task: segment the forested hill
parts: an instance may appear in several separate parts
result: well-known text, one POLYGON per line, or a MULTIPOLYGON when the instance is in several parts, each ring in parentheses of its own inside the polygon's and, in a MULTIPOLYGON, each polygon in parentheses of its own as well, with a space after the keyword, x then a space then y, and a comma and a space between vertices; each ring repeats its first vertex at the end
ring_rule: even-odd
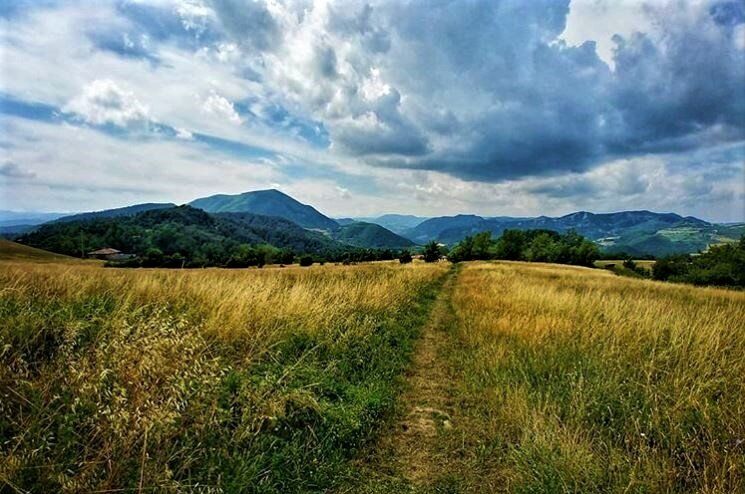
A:
POLYGON ((332 231, 339 227, 338 223, 322 214, 311 206, 303 204, 291 197, 277 190, 271 189, 267 190, 253 191, 235 195, 227 195, 221 194, 194 200, 189 205, 211 213, 238 212, 279 217, 289 220, 304 228, 332 231))
POLYGON ((420 244, 434 239, 451 246, 468 236, 487 230, 497 237, 505 230, 527 230, 542 229, 564 232, 573 230, 594 241, 604 250, 610 252, 625 252, 632 255, 652 254, 656 256, 680 253, 691 253, 706 249, 709 245, 725 242, 736 242, 745 231, 745 225, 717 225, 692 217, 685 217, 672 213, 658 213, 647 211, 623 211, 621 212, 600 214, 585 212, 578 212, 559 217, 542 216, 531 218, 501 217, 486 218, 474 215, 463 215, 431 218, 402 234, 408 238, 420 244))
POLYGON ((354 222, 341 226, 333 232, 332 237, 343 243, 359 247, 376 248, 391 248, 395 249, 410 248, 415 246, 414 242, 395 233, 377 224, 362 222, 354 222))
POLYGON ((124 207, 104 210, 87 212, 63 216, 52 221, 53 222, 66 222, 88 220, 100 218, 112 218, 133 216, 146 211, 161 209, 172 208, 177 204, 169 203, 144 203, 124 207))
POLYGON ((77 256, 88 251, 108 247, 134 254, 154 265, 168 264, 169 260, 190 265, 229 265, 235 260, 257 256, 255 251, 258 245, 265 251, 271 251, 271 257, 285 260, 299 253, 322 253, 343 251, 345 246, 319 233, 309 231, 283 218, 254 215, 247 213, 228 213, 212 215, 188 205, 148 211, 130 217, 102 218, 46 224, 19 238, 20 243, 58 253, 77 256))

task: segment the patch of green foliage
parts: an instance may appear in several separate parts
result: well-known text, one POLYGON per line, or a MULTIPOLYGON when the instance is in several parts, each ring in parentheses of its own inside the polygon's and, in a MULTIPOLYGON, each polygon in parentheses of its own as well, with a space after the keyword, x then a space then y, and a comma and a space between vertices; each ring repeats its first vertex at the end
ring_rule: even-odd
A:
POLYGON ((284 218, 241 213, 226 213, 210 214, 188 205, 147 211, 130 217, 100 218, 50 223, 19 238, 20 243, 57 253, 82 257, 89 251, 109 246, 136 257, 132 259, 110 263, 119 267, 151 267, 188 268, 214 266, 238 268, 276 263, 292 264, 298 256, 312 254, 317 261, 350 261, 395 260, 397 253, 390 249, 368 249, 351 246, 335 241, 320 233, 307 230, 284 218))
POLYGON ((414 243, 409 240, 394 233, 377 224, 362 222, 355 222, 350 224, 341 226, 332 233, 333 238, 338 241, 351 245, 359 247, 386 248, 404 248, 413 247, 414 243))
POLYGON ((425 246, 423 252, 423 258, 425 262, 436 262, 440 260, 442 253, 439 244, 435 241, 429 241, 425 246))
POLYGON ((483 232, 476 235, 467 237, 450 251, 448 258, 453 262, 496 259, 537 262, 547 262, 588 266, 592 266, 594 262, 599 256, 599 251, 597 245, 572 231, 562 234, 548 230, 505 230, 501 236, 495 240, 491 237, 491 232, 483 232))
POLYGON ((708 251, 697 256, 680 255, 663 258, 658 260, 653 267, 652 277, 657 280, 689 283, 697 285, 712 285, 745 288, 745 236, 743 236, 738 243, 714 246, 708 251))

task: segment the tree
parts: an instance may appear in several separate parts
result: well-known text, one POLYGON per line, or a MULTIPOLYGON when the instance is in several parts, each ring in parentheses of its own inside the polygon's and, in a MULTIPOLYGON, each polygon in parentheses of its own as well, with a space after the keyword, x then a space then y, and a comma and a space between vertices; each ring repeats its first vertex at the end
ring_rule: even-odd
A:
POLYGON ((423 257, 425 262, 434 262, 439 261, 441 254, 439 244, 433 240, 426 244, 423 253, 423 257))
POLYGON ((313 263, 313 258, 309 255, 305 255, 300 258, 300 263, 299 261, 300 266, 307 267, 312 265, 313 263))
POLYGON ((652 271, 653 279, 662 281, 666 281, 673 277, 682 276, 688 272, 690 263, 690 256, 686 255, 673 255, 657 260, 653 266, 652 271))
POLYGON ((526 236, 523 231, 515 230, 505 230, 497 242, 495 255, 497 259, 514 260, 521 260, 524 249, 525 239, 526 236))
POLYGON ((454 246, 450 251, 448 255, 448 260, 454 263, 471 260, 474 259, 473 253, 474 239, 470 236, 466 236, 463 240, 454 246))
POLYGON ((399 262, 402 264, 407 264, 412 262, 412 257, 409 251, 407 250, 403 250, 405 251, 402 251, 399 257, 399 262))

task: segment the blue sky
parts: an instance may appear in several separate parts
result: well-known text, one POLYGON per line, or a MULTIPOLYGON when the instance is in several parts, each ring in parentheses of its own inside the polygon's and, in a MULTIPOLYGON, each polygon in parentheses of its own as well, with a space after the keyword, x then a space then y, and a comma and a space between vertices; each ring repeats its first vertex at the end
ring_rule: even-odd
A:
POLYGON ((473 213, 488 215, 559 215, 582 209, 600 212, 630 209, 669 211, 720 221, 745 221, 745 1, 710 0, 670 1, 551 0, 445 1, 269 0, 125 0, 88 2, 20 1, 0 3, 0 209, 39 211, 93 210, 151 201, 186 202, 200 196, 275 187, 336 217, 396 212, 430 215, 473 213))

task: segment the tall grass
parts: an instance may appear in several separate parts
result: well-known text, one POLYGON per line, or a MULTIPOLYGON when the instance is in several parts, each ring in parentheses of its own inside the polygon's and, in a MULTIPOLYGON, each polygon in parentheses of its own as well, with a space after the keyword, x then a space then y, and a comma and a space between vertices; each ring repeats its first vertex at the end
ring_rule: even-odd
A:
POLYGON ((61 264, 37 265, 19 262, 0 266, 0 485, 11 491, 72 492, 127 490, 238 492, 289 492, 324 489, 344 474, 345 461, 374 434, 376 426, 392 405, 401 371, 407 363, 414 340, 445 266, 384 264, 280 269, 168 271, 103 269, 96 266, 61 264))
POLYGON ((450 363, 462 378, 456 393, 462 415, 461 434, 448 446, 464 457, 463 490, 529 493, 579 492, 633 492, 644 493, 689 492, 720 493, 745 492, 745 293, 627 279, 591 269, 517 263, 480 263, 467 266, 461 274, 453 297, 456 319, 454 350, 449 355, 450 363))

